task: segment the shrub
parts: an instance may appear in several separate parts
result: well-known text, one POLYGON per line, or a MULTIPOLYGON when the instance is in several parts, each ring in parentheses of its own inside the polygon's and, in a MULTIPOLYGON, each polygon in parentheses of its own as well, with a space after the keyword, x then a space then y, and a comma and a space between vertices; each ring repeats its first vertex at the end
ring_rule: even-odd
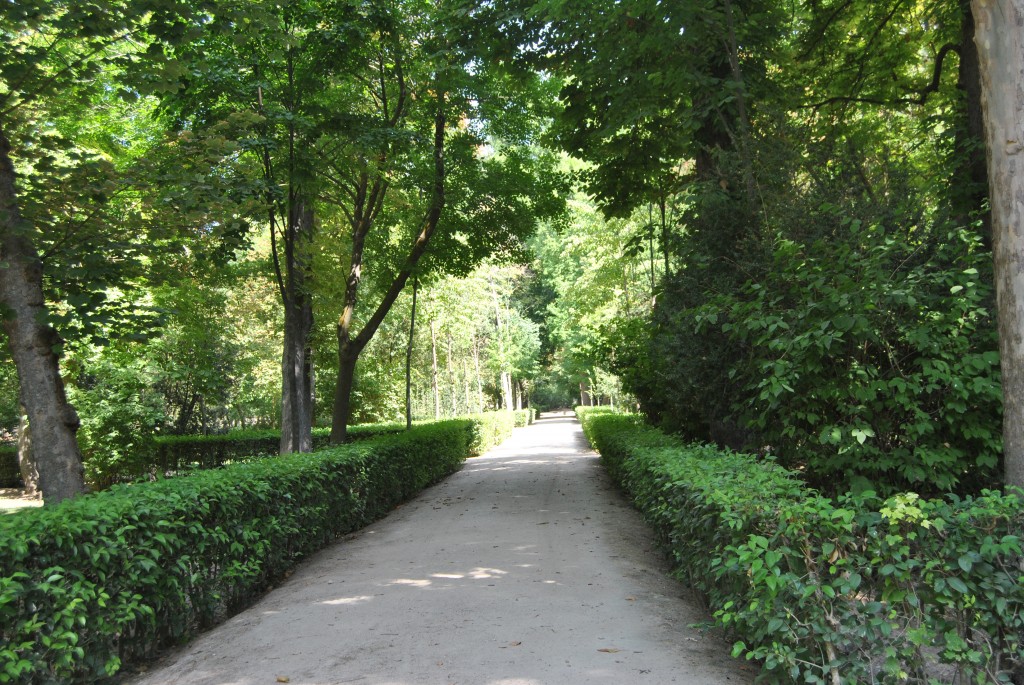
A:
POLYGON ((0 516, 0 683, 91 682, 115 673, 126 660, 152 655, 159 647, 182 641, 249 602, 303 557, 336 538, 385 514, 392 506, 459 468, 468 451, 470 436, 478 437, 481 421, 452 420, 419 427, 409 432, 340 446, 314 453, 266 459, 154 482, 124 485, 49 507, 0 516))
POLYGON ((588 411, 580 412, 586 434, 611 472, 658 532, 676 564, 679 575, 706 597, 717 621, 736 635, 734 654, 762 660, 764 677, 768 682, 853 683, 927 682, 932 661, 956 671, 957 682, 1008 682, 1010 672, 1024 663, 1024 575, 1020 569, 1024 507, 1018 497, 990 492, 966 499, 924 500, 912 493, 901 493, 884 500, 869 492, 830 500, 807 488, 796 476, 771 461, 700 445, 685 445, 630 416, 588 411))
POLYGON ((472 424, 469 446, 470 456, 478 456, 493 447, 500 444, 511 435, 514 427, 514 416, 512 411, 495 411, 472 415, 468 417, 472 424))
POLYGON ((530 410, 526 409, 521 410, 514 410, 513 413, 514 427, 526 427, 532 422, 531 419, 530 410))
POLYGON ((998 345, 992 315, 991 256, 983 250, 974 229, 921 229, 929 235, 909 236, 849 219, 836 234, 809 244, 779 239, 767 272, 733 292, 711 298, 691 313, 697 334, 724 335, 733 350, 723 384, 732 388, 733 420, 748 430, 748 448, 770 447, 786 467, 801 468, 808 483, 825 490, 868 489, 889 494, 909 489, 931 493, 975 492, 998 483, 1002 435, 998 345))
MULTIPOLYGON (((173 475, 197 469, 217 468, 229 463, 247 462, 278 455, 280 446, 280 431, 268 429, 244 429, 222 434, 204 435, 179 435, 157 436, 150 441, 147 449, 125 454, 125 450, 117 449, 118 459, 91 456, 86 461, 90 482, 98 488, 155 476, 173 475)), ((359 440, 382 435, 397 433, 406 429, 404 423, 393 422, 377 424, 365 424, 348 427, 348 435, 351 440, 359 440)), ((329 428, 313 428, 313 449, 323 449, 329 445, 329 428)))

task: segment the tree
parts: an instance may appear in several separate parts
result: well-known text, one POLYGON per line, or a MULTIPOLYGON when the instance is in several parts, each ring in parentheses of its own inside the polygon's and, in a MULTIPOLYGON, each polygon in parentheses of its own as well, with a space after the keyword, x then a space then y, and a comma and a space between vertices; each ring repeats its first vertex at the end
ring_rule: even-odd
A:
POLYGON ((547 92, 546 83, 534 73, 522 72, 498 59, 485 59, 494 45, 473 40, 474 15, 459 3, 425 7, 413 2, 393 38, 398 45, 388 57, 395 66, 375 78, 377 117, 393 127, 401 123, 412 132, 406 154, 414 172, 403 180, 397 172, 396 151, 383 143, 336 173, 352 191, 345 212, 351 227, 343 308, 337 324, 338 358, 331 436, 332 443, 345 441, 358 360, 413 274, 466 272, 490 254, 514 251, 534 228, 538 218, 558 212, 560 179, 550 172, 552 158, 528 147, 535 139, 542 112, 523 105, 531 95, 547 92), (377 270, 378 300, 360 326, 357 309, 362 302, 364 253, 373 243, 385 247, 383 260, 390 268, 377 270), (401 239, 382 240, 388 220, 401 239), (389 210, 388 202, 415 208, 413 212, 389 210), (388 79, 394 95, 388 97, 388 79), (401 117, 399 107, 409 108, 401 117))
POLYGON ((124 2, 112 1, 69 7, 63 3, 25 2, 6 8, 0 22, 0 147, 0 295, 4 318, 4 328, 21 385, 21 396, 32 432, 32 449, 39 475, 39 486, 47 503, 55 503, 84 491, 83 470, 76 435, 80 420, 66 396, 59 366, 61 340, 50 319, 43 288, 44 266, 38 250, 39 227, 26 220, 19 202, 15 159, 26 172, 53 161, 55 136, 47 140, 38 119, 50 101, 63 94, 89 92, 82 84, 105 65, 116 60, 108 48, 139 30, 144 22, 124 2))
POLYGON ((975 39, 979 53, 987 149, 988 171, 992 214, 993 254, 997 299, 1004 410, 1003 428, 1004 450, 1004 479, 1007 486, 1024 488, 1024 235, 1021 230, 1024 225, 1024 178, 1019 167, 1024 154, 1024 102, 1021 98, 1024 87, 1024 3, 1019 0, 971 0, 976 24, 975 39))

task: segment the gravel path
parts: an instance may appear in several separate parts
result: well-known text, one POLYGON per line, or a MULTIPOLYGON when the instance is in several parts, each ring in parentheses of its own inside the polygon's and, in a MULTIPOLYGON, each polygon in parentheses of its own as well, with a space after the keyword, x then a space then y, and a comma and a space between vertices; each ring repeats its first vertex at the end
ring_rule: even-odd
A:
POLYGON ((543 419, 516 432, 503 446, 467 463, 463 470, 375 524, 315 555, 263 600, 128 682, 135 685, 182 684, 254 685, 287 682, 297 685, 453 683, 465 685, 572 685, 576 683, 730 685, 752 682, 754 672, 747 664, 730 658, 725 642, 687 626, 709 620, 681 585, 667 577, 665 564, 642 520, 609 482, 574 418, 567 415, 543 419))

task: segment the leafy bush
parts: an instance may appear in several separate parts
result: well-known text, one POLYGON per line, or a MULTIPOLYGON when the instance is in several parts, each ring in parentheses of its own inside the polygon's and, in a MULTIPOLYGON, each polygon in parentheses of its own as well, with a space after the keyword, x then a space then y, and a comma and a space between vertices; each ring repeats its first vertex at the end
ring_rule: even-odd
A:
POLYGON ((500 444, 511 435, 514 427, 514 416, 512 411, 495 411, 471 415, 469 419, 472 423, 472 429, 469 444, 469 448, 471 456, 479 456, 492 447, 500 444))
POLYGON ((928 682, 935 662, 956 673, 957 682, 1008 682, 1012 671, 1024 664, 1024 574, 1021 569, 1024 506, 1017 497, 988 491, 972 499, 921 500, 915 493, 901 493, 884 500, 869 492, 830 500, 805 487, 799 478, 772 461, 679 441, 641 423, 638 417, 586 411, 580 413, 585 432, 611 473, 657 530, 676 563, 680 576, 705 595, 717 621, 737 637, 734 654, 762 660, 764 677, 770 682, 867 683, 928 682))
POLYGON ((514 410, 513 413, 514 427, 525 427, 532 423, 530 409, 524 409, 522 410, 514 410))
POLYGON ((409 432, 354 443, 313 453, 261 460, 150 483, 116 486, 107 491, 0 518, 0 683, 91 682, 116 672, 126 660, 152 655, 159 647, 182 641, 249 602, 300 559, 336 538, 385 514, 395 504, 458 469, 483 421, 452 420, 419 427, 409 432))
POLYGON ((731 282, 714 281, 723 264, 694 260, 667 289, 659 303, 646 356, 659 361, 656 366, 619 369, 647 412, 668 430, 736 449, 772 452, 784 466, 801 471, 809 484, 829 493, 868 489, 887 494, 909 489, 928 494, 971 493, 999 484, 1002 407, 990 256, 982 247, 976 227, 889 226, 883 218, 860 222, 834 207, 824 207, 811 219, 822 224, 809 235, 785 231, 731 282))
POLYGON ((76 384, 68 386, 69 399, 79 412, 82 423, 77 435, 82 454, 86 480, 94 487, 102 489, 118 481, 119 471, 130 469, 141 460, 150 460, 153 454, 155 429, 164 421, 162 399, 151 387, 145 360, 134 358, 124 349, 113 348, 103 351, 95 350, 87 362, 90 372, 79 374, 76 384))
POLYGON ((990 256, 980 250, 976 234, 959 228, 932 239, 930 249, 889 234, 880 226, 863 226, 851 220, 846 240, 822 240, 808 246, 781 240, 764 279, 746 284, 736 297, 719 297, 698 313, 698 323, 717 325, 747 352, 730 368, 740 399, 739 414, 778 455, 782 464, 804 467, 813 485, 841 483, 872 490, 976 491, 996 483, 1001 452, 1001 395, 997 338, 991 315, 990 256))

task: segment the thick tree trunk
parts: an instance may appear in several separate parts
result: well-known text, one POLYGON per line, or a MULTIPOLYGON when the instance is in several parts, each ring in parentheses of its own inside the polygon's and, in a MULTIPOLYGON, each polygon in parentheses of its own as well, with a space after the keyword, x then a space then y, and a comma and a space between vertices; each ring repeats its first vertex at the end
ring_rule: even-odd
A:
POLYGON ((10 145, 0 129, 0 265, 0 302, 7 311, 3 324, 18 374, 21 395, 32 431, 33 452, 39 473, 39 486, 46 504, 53 504, 85 492, 81 454, 75 438, 80 418, 68 401, 59 371, 58 352, 61 342, 57 333, 46 321, 47 314, 42 286, 43 265, 30 238, 31 229, 22 218, 17 202, 14 168, 10 156, 10 145))
POLYGON ((308 452, 312 450, 312 381, 310 376, 309 349, 308 340, 312 325, 312 313, 309 301, 307 297, 305 302, 286 304, 282 364, 282 425, 280 452, 284 454, 299 452, 308 452))
POLYGON ((309 339, 313 324, 312 300, 308 291, 310 274, 309 247, 312 240, 314 218, 312 205, 299 196, 293 202, 286 241, 287 285, 283 290, 285 319, 282 361, 282 412, 280 453, 285 454, 299 452, 310 452, 312 448, 313 401, 309 339))
POLYGON ((341 444, 347 441, 347 429, 351 411, 351 395, 354 383, 358 354, 352 350, 351 343, 339 340, 339 365, 333 409, 334 420, 329 441, 333 444, 341 444), (338 416, 344 417, 344 421, 337 421, 338 416))
POLYGON ((980 67, 987 148, 988 172, 992 214, 994 268, 996 283, 1004 409, 1004 458, 1006 486, 1024 487, 1024 0, 972 0, 980 67))

